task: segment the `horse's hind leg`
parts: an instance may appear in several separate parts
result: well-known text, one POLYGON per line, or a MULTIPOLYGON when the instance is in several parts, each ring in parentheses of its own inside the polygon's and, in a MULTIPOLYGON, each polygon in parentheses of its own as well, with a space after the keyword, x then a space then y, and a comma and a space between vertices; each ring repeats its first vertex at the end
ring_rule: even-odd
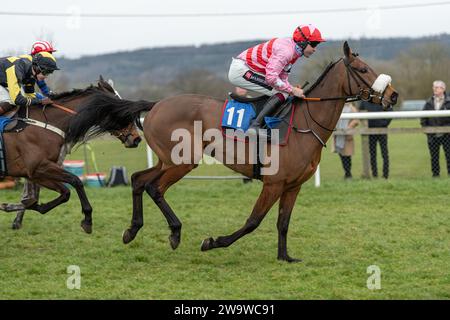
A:
POLYGON ((159 162, 156 166, 145 170, 136 172, 132 175, 131 180, 132 187, 133 209, 132 219, 130 227, 124 231, 122 238, 125 245, 134 240, 138 232, 143 226, 143 206, 142 195, 146 184, 159 178, 163 173, 161 169, 163 163, 159 162))
POLYGON ((179 245, 181 237, 181 229, 182 225, 180 221, 166 201, 164 195, 168 188, 179 180, 198 165, 188 165, 187 164, 168 168, 159 179, 145 185, 145 189, 146 191, 161 211, 166 219, 170 229, 171 229, 171 234, 169 237, 171 247, 175 250, 179 245))
POLYGON ((0 205, 0 210, 7 212, 17 212, 16 217, 13 222, 12 224, 12 228, 13 230, 17 230, 21 228, 22 226, 22 222, 25 211, 25 206, 21 203, 3 203, 1 204, 0 205))
POLYGON ((15 218, 12 224, 12 229, 14 230, 18 230, 22 228, 22 223, 25 212, 25 210, 19 210, 17 213, 15 218))
POLYGON ((231 235, 218 237, 217 239, 210 238, 206 239, 202 242, 201 249, 203 251, 221 247, 227 247, 243 236, 251 232, 257 228, 275 202, 278 200, 282 193, 283 189, 283 183, 278 184, 268 185, 265 184, 261 193, 256 203, 250 216, 243 227, 238 230, 231 235))
POLYGON ((39 197, 40 189, 39 185, 30 181, 27 178, 22 193, 21 204, 24 208, 19 209, 13 222, 12 227, 13 230, 17 230, 21 228, 26 207, 27 207, 39 201, 39 197))

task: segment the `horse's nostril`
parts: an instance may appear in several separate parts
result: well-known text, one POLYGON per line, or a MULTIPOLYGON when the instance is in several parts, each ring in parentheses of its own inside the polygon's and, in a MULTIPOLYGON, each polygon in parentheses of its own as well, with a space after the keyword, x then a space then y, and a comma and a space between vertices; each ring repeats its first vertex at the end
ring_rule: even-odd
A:
POLYGON ((136 138, 134 141, 134 145, 137 147, 142 140, 140 137, 136 138))
POLYGON ((392 104, 396 104, 398 97, 398 93, 394 92, 393 94, 392 92, 391 99, 392 104))

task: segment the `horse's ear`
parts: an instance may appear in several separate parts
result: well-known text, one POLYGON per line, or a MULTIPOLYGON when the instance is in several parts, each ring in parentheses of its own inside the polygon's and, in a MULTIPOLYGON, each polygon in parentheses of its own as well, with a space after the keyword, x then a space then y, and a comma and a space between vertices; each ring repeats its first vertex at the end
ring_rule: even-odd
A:
POLYGON ((104 79, 102 75, 99 76, 99 81, 102 82, 104 82, 104 79))
POLYGON ((343 52, 344 50, 345 57, 350 58, 352 53, 352 51, 350 47, 349 46, 347 41, 345 41, 343 47, 343 52))

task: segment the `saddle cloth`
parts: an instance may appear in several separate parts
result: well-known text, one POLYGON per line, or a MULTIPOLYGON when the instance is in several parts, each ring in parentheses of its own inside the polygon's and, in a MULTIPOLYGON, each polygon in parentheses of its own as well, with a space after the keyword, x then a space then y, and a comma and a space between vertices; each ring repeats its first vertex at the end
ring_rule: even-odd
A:
MULTIPOLYGON (((264 96, 253 98, 245 98, 230 94, 230 98, 226 100, 223 106, 221 124, 223 136, 230 139, 241 140, 237 136, 228 134, 230 130, 244 132, 248 129, 252 120, 255 119, 262 110, 264 105, 269 97, 268 96, 264 96)), ((265 122, 261 128, 262 129, 267 129, 271 143, 282 146, 286 145, 291 131, 293 119, 294 111, 292 103, 292 99, 288 98, 276 111, 273 115, 264 118, 265 122), (277 140, 273 130, 278 130, 279 135, 277 140)))

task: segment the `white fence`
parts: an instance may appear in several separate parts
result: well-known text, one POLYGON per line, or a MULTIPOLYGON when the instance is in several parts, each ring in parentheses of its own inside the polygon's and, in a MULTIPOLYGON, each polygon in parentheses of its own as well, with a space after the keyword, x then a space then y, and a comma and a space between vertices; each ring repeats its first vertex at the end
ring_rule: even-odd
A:
MULTIPOLYGON (((446 117, 450 117, 450 110, 441 110, 437 111, 400 111, 378 112, 343 113, 339 119, 357 119, 361 120, 378 119, 412 119, 425 118, 446 117)), ((362 127, 362 128, 347 130, 337 130, 334 134, 365 134, 390 133, 402 133, 421 132, 425 133, 442 132, 450 132, 450 127, 436 128, 437 127, 422 128, 366 128, 362 127)), ((190 179, 246 179, 246 177, 240 176, 189 176, 190 179)), ((147 144, 147 153, 148 167, 152 167, 153 165, 152 151, 147 144)), ((321 182, 320 171, 320 166, 318 166, 315 176, 315 186, 319 187, 321 182)), ((144 120, 141 117, 141 122, 144 120)))

